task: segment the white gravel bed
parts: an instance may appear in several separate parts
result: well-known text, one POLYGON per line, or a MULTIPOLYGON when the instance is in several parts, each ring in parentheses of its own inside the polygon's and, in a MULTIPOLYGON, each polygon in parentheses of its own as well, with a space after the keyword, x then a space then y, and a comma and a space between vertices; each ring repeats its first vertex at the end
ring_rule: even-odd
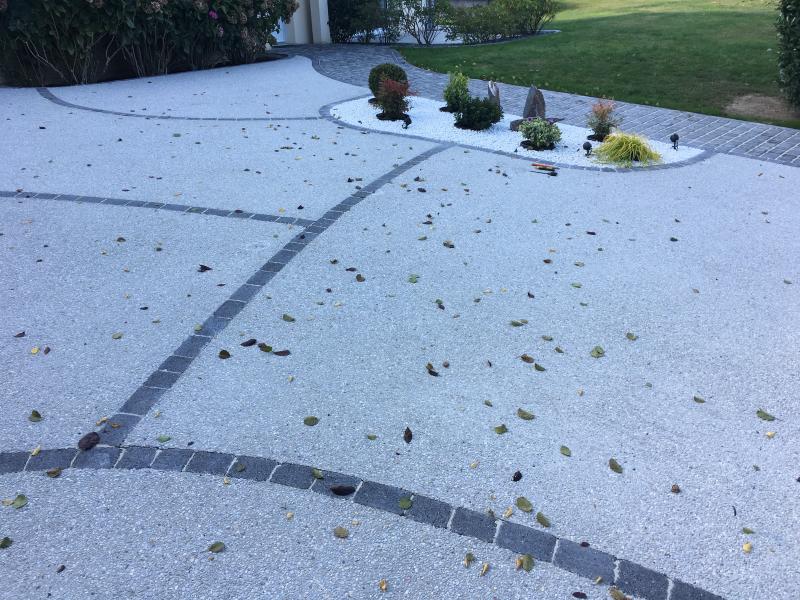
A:
MULTIPOLYGON (((535 159, 554 163, 585 166, 605 166, 593 156, 587 157, 582 147, 591 130, 562 123, 558 124, 563 137, 554 150, 538 151, 526 150, 520 146, 521 134, 510 130, 510 123, 521 116, 506 114, 501 122, 484 131, 463 130, 455 127, 453 114, 438 110, 444 103, 425 98, 415 97, 410 100, 411 107, 408 113, 412 120, 411 126, 403 130, 403 121, 381 121, 376 116, 378 110, 364 98, 344 102, 333 107, 331 113, 334 117, 346 123, 395 134, 420 136, 437 140, 480 147, 488 150, 518 153, 535 159)), ((665 165, 685 161, 703 153, 701 149, 680 145, 677 151, 672 148, 671 144, 650 140, 651 147, 661 154, 665 165)), ((594 148, 599 144, 593 142, 594 148)))

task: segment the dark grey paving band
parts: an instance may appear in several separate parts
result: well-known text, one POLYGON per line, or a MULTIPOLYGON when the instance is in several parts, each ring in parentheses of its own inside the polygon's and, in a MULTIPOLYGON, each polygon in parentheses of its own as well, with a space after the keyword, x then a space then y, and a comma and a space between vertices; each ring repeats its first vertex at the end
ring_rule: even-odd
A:
POLYGON ((106 423, 99 431, 102 443, 113 446, 121 445, 144 416, 177 381, 209 342, 231 322, 263 288, 280 271, 315 238, 324 232, 348 211, 397 176, 450 147, 442 143, 398 165, 388 172, 369 183, 330 209, 318 219, 307 224, 302 232, 298 233, 276 253, 209 316, 198 331, 191 333, 134 392, 110 419, 116 427, 106 423))
POLYGON ((626 593, 649 600, 724 600, 722 597, 595 548, 586 542, 577 542, 555 536, 544 530, 499 519, 494 515, 460 507, 401 488, 367 480, 351 475, 324 470, 322 479, 315 478, 310 465, 285 463, 269 458, 196 450, 139 446, 98 446, 89 451, 67 448, 42 450, 35 457, 26 452, 0 452, 0 474, 43 471, 54 468, 129 469, 145 469, 214 475, 260 482, 268 482, 314 492, 343 501, 349 501, 492 544, 519 554, 530 554, 535 560, 551 563, 555 566, 593 581, 601 576, 603 584, 614 585, 626 593), (407 509, 400 508, 400 498, 410 498, 413 504, 407 509), (351 486, 353 490, 343 495, 337 486, 351 486))
MULTIPOLYGON (((539 156, 527 156, 523 153, 515 153, 497 150, 461 143, 452 143, 453 146, 467 149, 473 151, 483 152, 531 162, 555 166, 561 169, 565 169, 619 173, 641 172, 677 168, 701 162, 713 156, 715 152, 708 150, 704 150, 697 155, 682 161, 666 164, 657 164, 633 168, 604 166, 589 166, 555 162, 544 159, 539 156)), ((320 108, 321 118, 328 120, 340 126, 366 133, 370 133, 400 137, 435 143, 445 143, 437 139, 412 134, 387 132, 345 122, 333 116, 332 111, 337 105, 354 100, 370 98, 372 94, 363 94, 349 99, 327 104, 320 108)))
POLYGON ((85 106, 72 103, 64 100, 58 97, 45 87, 38 87, 37 91, 42 97, 49 101, 61 106, 78 110, 117 116, 164 120, 201 121, 239 122, 286 121, 310 121, 321 119, 317 116, 277 117, 243 117, 239 118, 229 117, 196 117, 165 115, 154 115, 139 113, 115 111, 85 106))
POLYGON ((240 219, 298 225, 302 227, 307 227, 315 223, 315 220, 285 216, 248 212, 237 209, 233 210, 202 207, 171 203, 113 198, 24 191, 0 191, 0 198, 52 200, 92 204, 145 208, 173 211, 178 213, 199 214, 240 219))

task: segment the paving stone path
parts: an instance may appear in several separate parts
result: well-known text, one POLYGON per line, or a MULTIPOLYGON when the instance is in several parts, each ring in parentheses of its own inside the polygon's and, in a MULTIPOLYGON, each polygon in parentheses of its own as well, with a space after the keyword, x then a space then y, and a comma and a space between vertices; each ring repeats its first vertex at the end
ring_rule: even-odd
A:
MULTIPOLYGON (((672 133, 678 132, 682 143, 712 151, 790 165, 800 166, 800 130, 752 122, 622 102, 618 102, 618 112, 623 117, 626 130, 643 134, 652 139, 667 140, 672 133)), ((440 99, 447 82, 447 75, 424 70, 410 64, 395 50, 382 46, 349 44, 343 45, 284 46, 279 49, 291 55, 306 55, 314 61, 315 68, 326 76, 357 85, 362 85, 372 67, 383 62, 400 64, 409 74, 413 90, 425 97, 440 99)), ((544 90, 548 115, 563 118, 566 123, 586 127, 586 116, 596 98, 544 90)), ((512 113, 521 114, 527 94, 527 87, 500 84, 502 102, 505 108, 512 113)), ((469 87, 474 94, 486 95, 486 82, 472 80, 469 87)))

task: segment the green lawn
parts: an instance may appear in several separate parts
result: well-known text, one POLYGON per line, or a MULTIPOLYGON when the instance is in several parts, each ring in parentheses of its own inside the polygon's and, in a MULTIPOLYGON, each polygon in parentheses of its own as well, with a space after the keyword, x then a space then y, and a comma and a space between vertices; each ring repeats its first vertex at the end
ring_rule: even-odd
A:
MULTIPOLYGON (((776 80, 775 2, 761 0, 566 0, 556 20, 548 27, 562 30, 559 34, 492 45, 444 48, 404 47, 399 49, 407 60, 419 66, 442 72, 459 69, 471 77, 496 80, 523 85, 535 84, 546 89, 562 91, 725 116, 725 106, 736 97, 749 94, 780 95, 776 80)), ((775 121, 783 125, 800 127, 800 119, 775 121)), ((751 115, 753 119, 770 121, 760 115, 751 115)))

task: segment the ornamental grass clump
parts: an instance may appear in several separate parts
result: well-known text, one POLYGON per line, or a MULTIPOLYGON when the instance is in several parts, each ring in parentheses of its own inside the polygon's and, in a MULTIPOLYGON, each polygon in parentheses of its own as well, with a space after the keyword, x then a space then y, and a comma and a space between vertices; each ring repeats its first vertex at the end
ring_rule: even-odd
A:
POLYGON ((645 165, 661 161, 661 155, 652 149, 644 138, 636 135, 617 132, 606 137, 604 142, 596 149, 595 154, 600 162, 609 163, 625 166, 631 166, 635 163, 645 165))
POLYGON ((592 140, 602 142, 611 133, 612 129, 619 126, 622 119, 614 113, 616 106, 614 102, 600 100, 593 105, 587 120, 588 126, 593 130, 593 134, 587 137, 592 140))
POLYGON ((449 82, 444 91, 443 96, 447 106, 441 108, 441 111, 454 113, 469 100, 468 79, 465 75, 459 72, 454 72, 449 74, 449 82))
POLYGON ((556 123, 550 120, 538 117, 540 118, 528 119, 524 120, 519 126, 519 130, 524 139, 521 145, 527 149, 536 150, 554 149, 557 142, 561 140, 561 132, 556 123))
POLYGON ((381 120, 388 120, 392 121, 403 120, 409 125, 410 119, 406 113, 409 109, 409 105, 408 96, 411 94, 408 82, 389 79, 383 79, 376 95, 376 104, 382 111, 376 116, 381 120))

